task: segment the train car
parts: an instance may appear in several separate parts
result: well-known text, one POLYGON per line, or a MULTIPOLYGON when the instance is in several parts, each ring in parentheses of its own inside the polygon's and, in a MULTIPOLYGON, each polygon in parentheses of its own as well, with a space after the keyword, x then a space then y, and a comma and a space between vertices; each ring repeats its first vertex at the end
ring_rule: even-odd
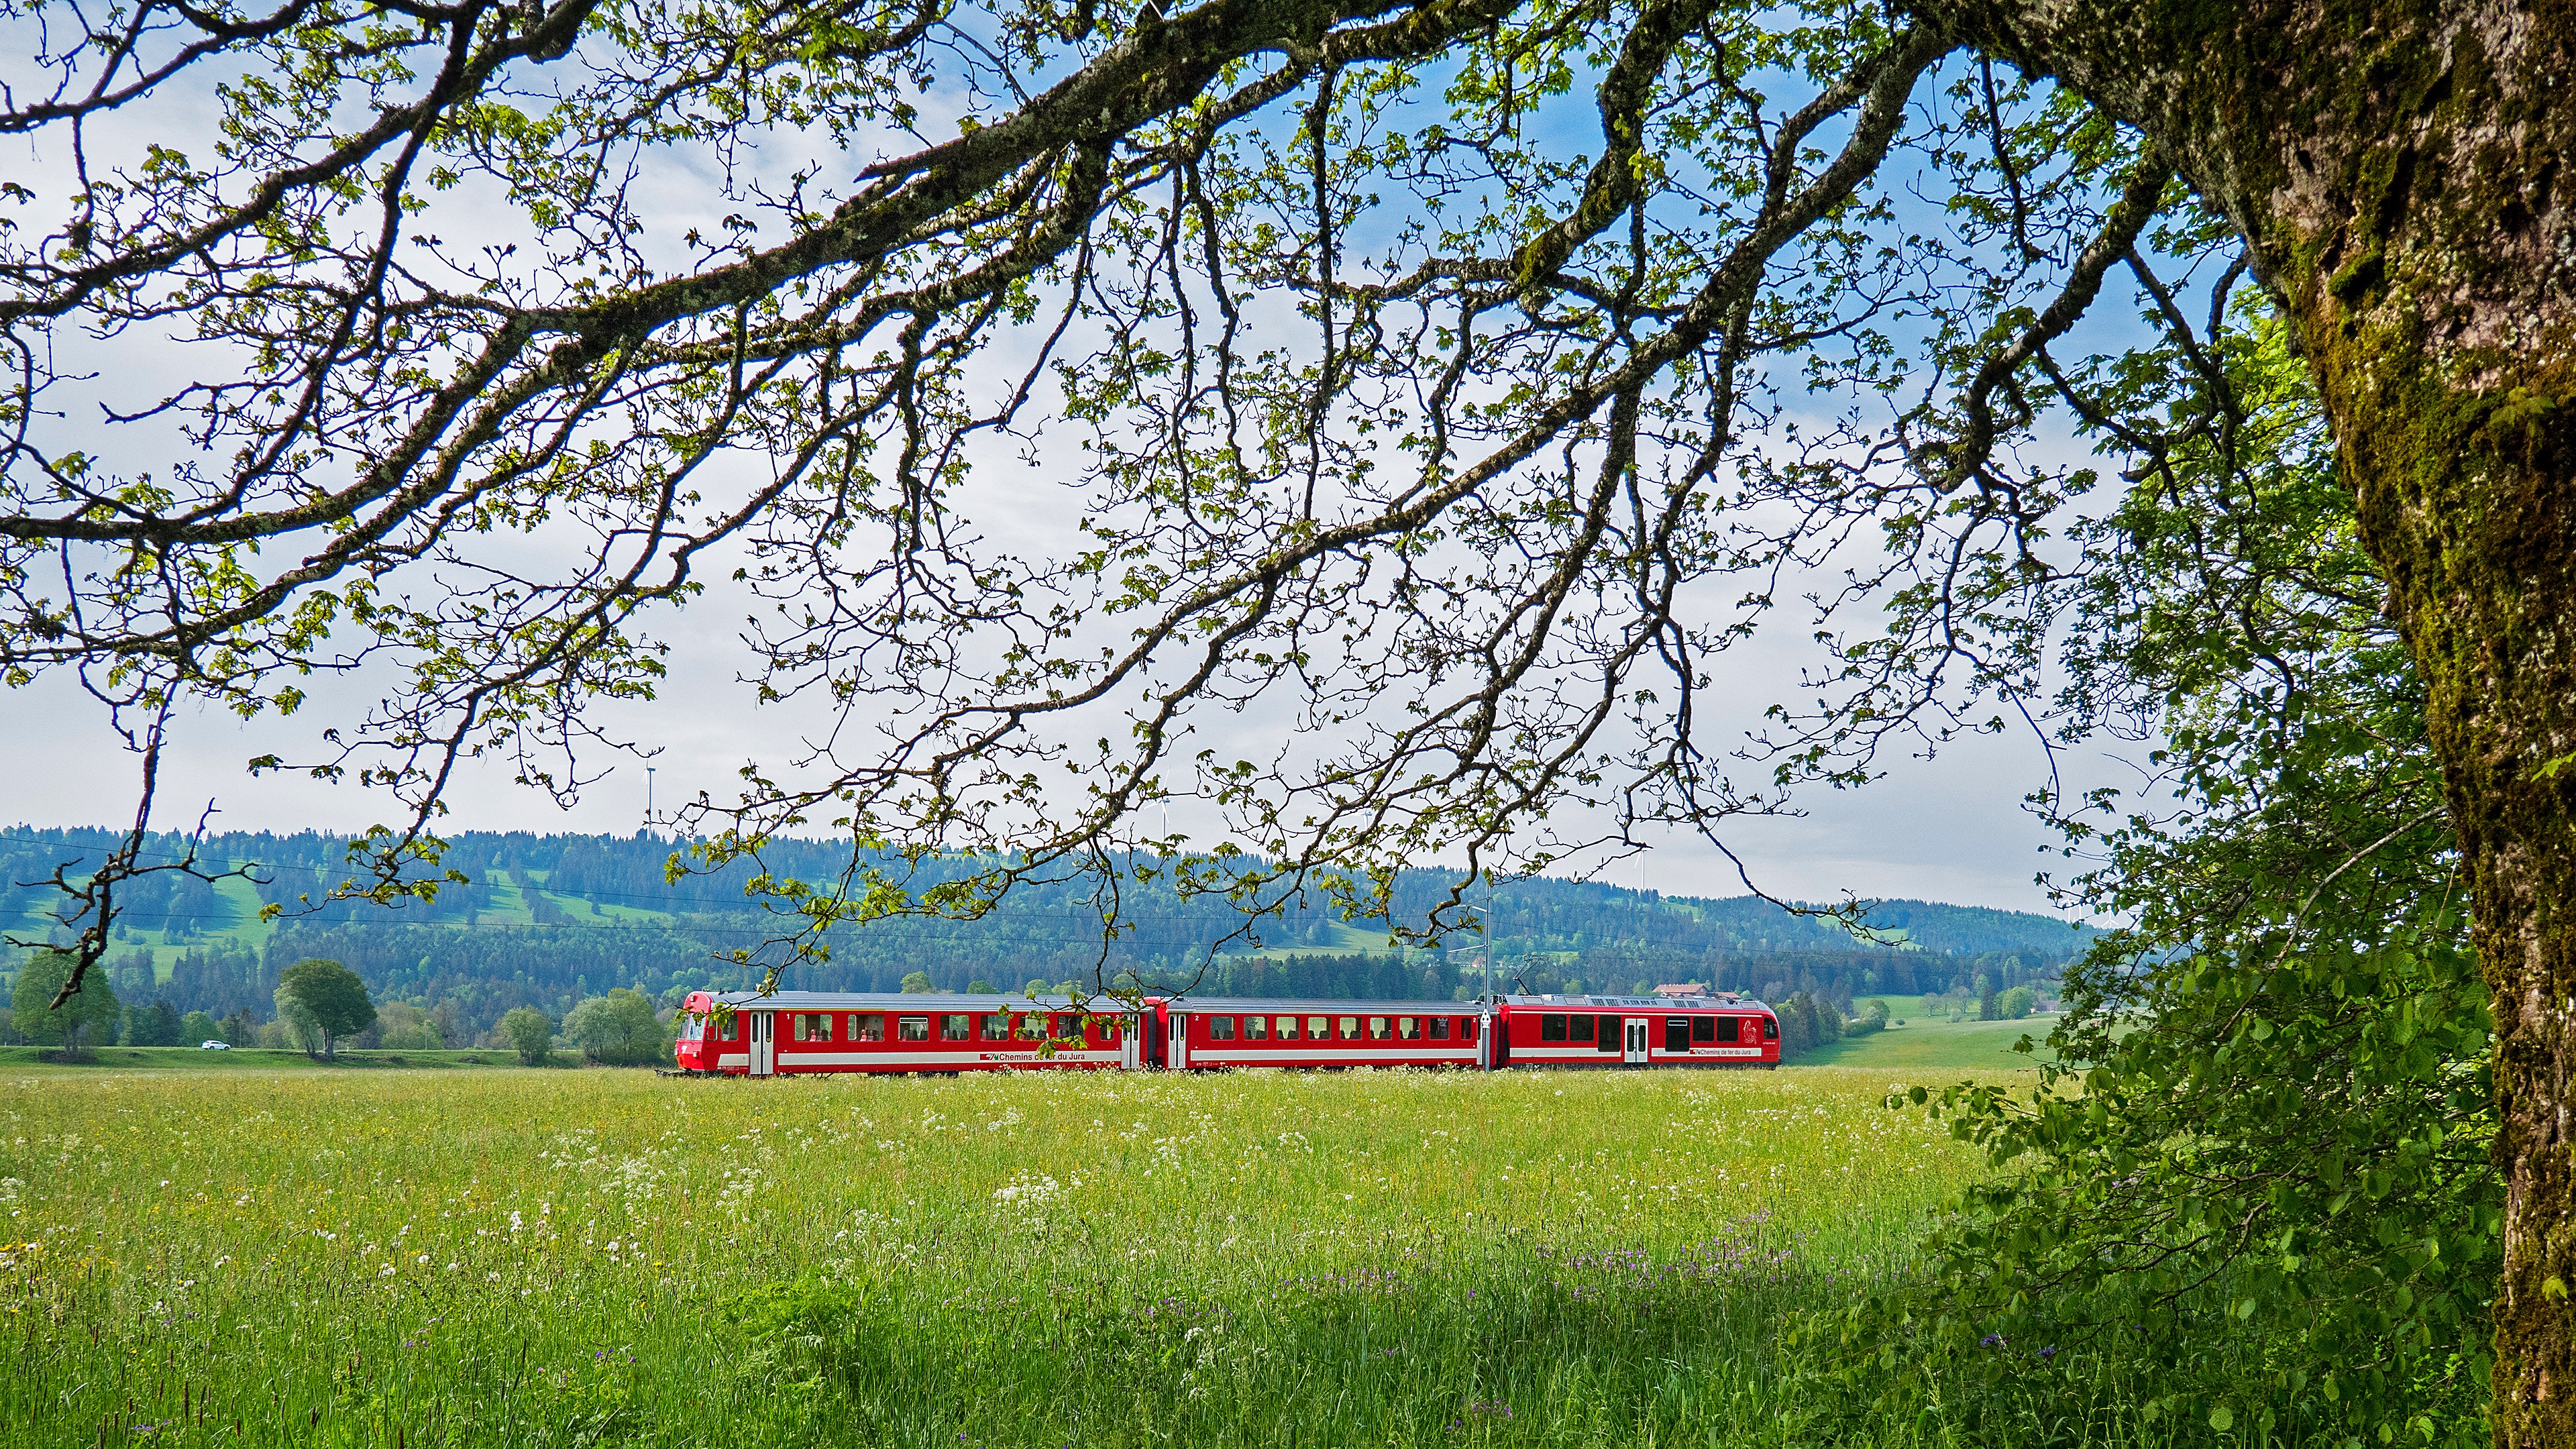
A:
POLYGON ((1776 1015, 1763 1002, 1726 992, 1700 997, 1535 995, 1508 996, 1499 1001, 1493 1047, 1494 1065, 1577 1067, 1778 1067, 1780 1039, 1776 1015))
POLYGON ((1408 1066, 1477 1068, 1486 1065, 1485 1007, 1452 1001, 1306 1000, 1183 997, 1155 1002, 1160 1030, 1149 1048, 1150 1064, 1181 1070, 1269 1067, 1318 1069, 1408 1066))
POLYGON ((683 1070, 759 1077, 816 1073, 915 1073, 1005 1069, 1087 1069, 1147 1066, 1136 1013, 1106 1002, 1084 1012, 1068 998, 1006 995, 867 994, 790 991, 773 994, 693 992, 685 1001, 675 1058, 683 1070))

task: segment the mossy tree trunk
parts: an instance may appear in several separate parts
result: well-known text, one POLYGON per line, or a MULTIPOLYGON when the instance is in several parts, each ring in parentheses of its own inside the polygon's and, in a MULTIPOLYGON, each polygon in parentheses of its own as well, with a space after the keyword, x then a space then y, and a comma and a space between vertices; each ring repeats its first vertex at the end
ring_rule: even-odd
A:
POLYGON ((2387 575, 2390 613, 2407 636, 2428 688, 2431 724, 2474 898, 2480 947, 2500 1031, 2498 1155, 2508 1188, 2504 1271, 2496 1311, 2495 1432, 2500 1445, 2576 1445, 2576 1221, 2571 1221, 2576 991, 2576 453, 2576 7, 2558 0, 2528 4, 1924 4, 1957 37, 2068 84, 2162 143, 2203 200, 2224 209, 2253 245, 2257 272, 2296 319, 2357 495, 2366 545, 2387 575))

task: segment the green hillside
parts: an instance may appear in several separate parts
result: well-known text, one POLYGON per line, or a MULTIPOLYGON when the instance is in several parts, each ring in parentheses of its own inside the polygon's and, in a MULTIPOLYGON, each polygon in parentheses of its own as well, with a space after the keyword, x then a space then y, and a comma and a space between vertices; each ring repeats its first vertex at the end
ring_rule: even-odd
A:
MULTIPOLYGON (((660 837, 465 833, 441 863, 468 876, 427 903, 304 905, 342 877, 349 843, 338 836, 234 833, 200 841, 199 859, 246 874, 211 882, 168 871, 122 886, 110 980, 125 1000, 166 998, 182 1011, 267 1013, 278 970, 308 955, 347 961, 381 998, 444 1008, 446 1020, 479 1034, 512 1005, 531 1004, 558 1016, 580 997, 631 984, 665 1000, 689 988, 746 985, 753 973, 724 959, 738 949, 761 957, 773 924, 742 892, 749 868, 667 879, 674 842, 660 837), (285 907, 282 920, 262 922, 262 904, 285 907)), ((1914 901, 1882 902, 1868 919, 1877 941, 1755 898, 1673 896, 1548 877, 1501 886, 1490 895, 1493 979, 1500 990, 1628 990, 1688 980, 1767 996, 1919 995, 2046 979, 2089 938, 2085 929, 2033 914, 1914 901)), ((1164 988, 1251 995, 1454 998, 1482 987, 1484 959, 1473 934, 1407 951, 1390 946, 1390 920, 1344 922, 1318 901, 1292 901, 1253 931, 1222 896, 1185 898, 1160 881, 1121 883, 1122 930, 1108 936, 1092 883, 1028 883, 979 922, 895 918, 840 932, 829 962, 793 967, 787 984, 811 989, 892 990, 908 972, 924 971, 943 989, 1126 977, 1164 988)), ((64 938, 45 877, 101 858, 116 839, 110 831, 15 828, 0 833, 0 927, 25 939, 64 938)), ((771 869, 809 879, 833 878, 850 865, 847 846, 786 841, 767 854, 771 869)), ((1423 868, 1396 880, 1392 920, 1419 923, 1450 888, 1450 874, 1423 868)), ((916 887, 968 873, 973 862, 932 862, 910 875, 916 887)), ((176 860, 186 843, 171 836, 146 858, 176 860)))

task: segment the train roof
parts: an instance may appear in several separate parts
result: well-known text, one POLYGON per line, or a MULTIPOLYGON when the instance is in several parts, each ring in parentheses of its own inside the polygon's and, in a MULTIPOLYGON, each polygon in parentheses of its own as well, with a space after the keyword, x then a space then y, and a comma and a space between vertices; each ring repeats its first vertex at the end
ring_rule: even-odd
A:
POLYGON ((1171 1000, 1172 1008, 1195 1012, 1254 1014, 1268 1013, 1293 1014, 1414 1015, 1474 1015, 1484 1010, 1479 1003, 1458 1001, 1200 997, 1182 997, 1171 1000))
MULTIPOLYGON (((703 993, 730 1007, 794 1012, 875 1011, 920 1013, 1018 1011, 1058 1012, 1085 1009, 1066 996, 1033 997, 1021 994, 863 993, 784 991, 763 994, 745 991, 703 993)), ((1104 1015, 1133 1009, 1106 997, 1094 999, 1089 1009, 1104 1015)))
POLYGON ((1739 1009, 1749 1007, 1769 1012, 1771 1008, 1757 998, 1733 993, 1715 993, 1710 995, 1685 997, 1655 995, 1639 996, 1579 995, 1513 995, 1503 998, 1508 1004, 1517 1007, 1602 1008, 1631 1008, 1655 1011, 1739 1009))

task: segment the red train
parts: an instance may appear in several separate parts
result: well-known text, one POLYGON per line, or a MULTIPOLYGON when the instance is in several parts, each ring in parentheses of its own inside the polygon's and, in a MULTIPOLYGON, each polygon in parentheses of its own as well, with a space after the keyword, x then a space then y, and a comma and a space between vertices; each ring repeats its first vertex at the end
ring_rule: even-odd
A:
POLYGON ((687 997, 676 1060, 686 1071, 756 1076, 844 1072, 911 1073, 1004 1069, 1173 1069, 1394 1067, 1776 1067, 1780 1058, 1777 1017, 1763 1002, 1726 993, 1698 997, 1514 996, 1483 1002, 1305 1000, 1147 996, 1141 1008, 1104 1000, 1086 1012, 1067 998, 991 995, 699 992, 687 997))

